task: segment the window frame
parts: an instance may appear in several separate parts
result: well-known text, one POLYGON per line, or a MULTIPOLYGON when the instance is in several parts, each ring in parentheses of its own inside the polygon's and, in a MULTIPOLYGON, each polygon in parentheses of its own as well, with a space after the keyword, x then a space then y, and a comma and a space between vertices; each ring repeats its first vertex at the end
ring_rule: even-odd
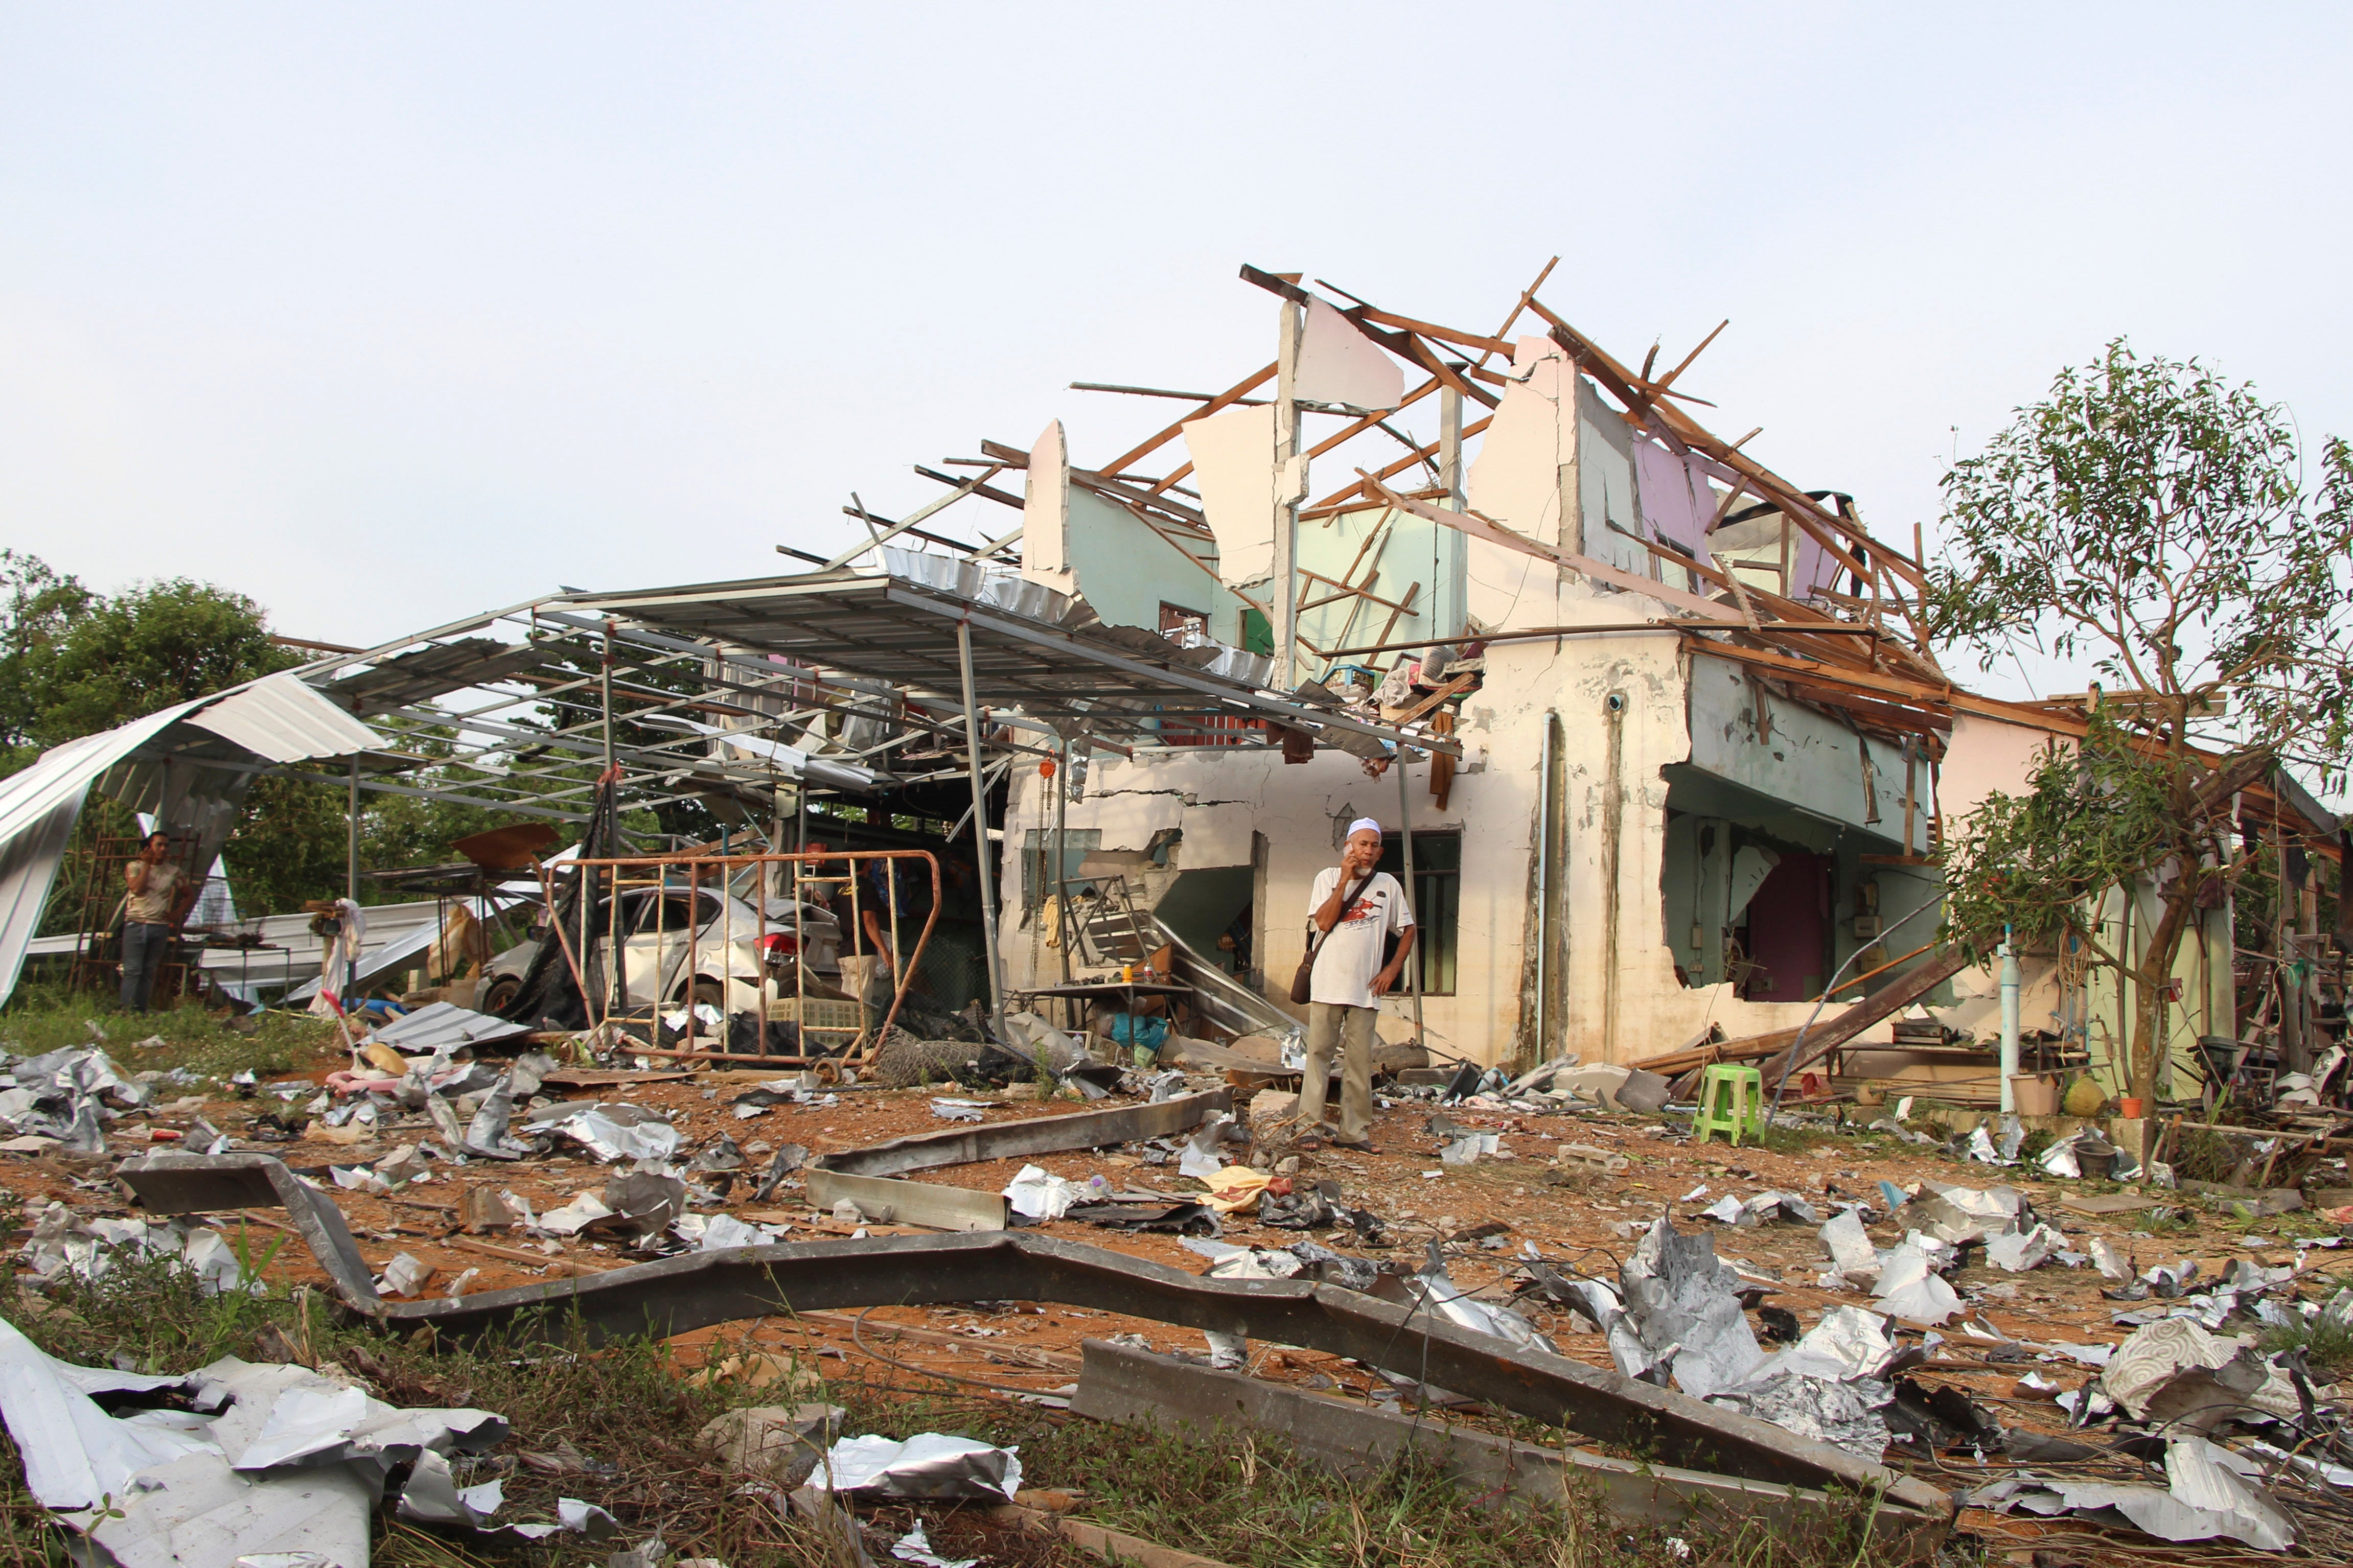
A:
MULTIPOLYGON (((1417 932, 1411 961, 1424 997, 1451 996, 1459 994, 1461 828, 1413 829, 1415 858, 1414 886, 1407 890, 1417 932), (1433 866, 1425 847, 1448 844, 1451 853, 1434 858, 1447 863, 1433 866), (1433 983, 1433 971, 1444 983, 1442 987, 1433 983)), ((1403 881, 1403 841, 1397 835, 1386 836, 1378 867, 1403 881)), ((1403 987, 1391 994, 1406 994, 1403 987)))

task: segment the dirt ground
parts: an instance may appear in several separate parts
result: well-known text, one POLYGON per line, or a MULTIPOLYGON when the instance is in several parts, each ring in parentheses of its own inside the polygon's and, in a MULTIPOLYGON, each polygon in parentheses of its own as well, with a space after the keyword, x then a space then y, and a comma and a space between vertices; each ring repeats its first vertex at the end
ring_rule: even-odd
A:
MULTIPOLYGON (((1879 1182, 2017 1186, 2078 1251, 2103 1236, 2142 1266, 2189 1258, 2209 1279, 2234 1258, 2305 1265, 2298 1293, 2324 1300, 2353 1279, 2353 1247, 2293 1247, 2294 1237, 2331 1237, 2337 1228, 2306 1213, 2249 1223, 2168 1194, 2181 1229, 2136 1235, 2145 1213, 2091 1217, 2063 1209, 2063 1196, 2119 1191, 2106 1183, 2030 1180, 2039 1170, 1968 1164, 1876 1131, 1773 1131, 1768 1148, 1689 1143, 1653 1117, 1601 1112, 1540 1114, 1447 1106, 1441 1114, 1461 1130, 1498 1132, 1510 1157, 1441 1165, 1429 1101, 1396 1100, 1377 1116, 1374 1152, 1302 1152, 1300 1176, 1337 1182, 1347 1206, 1369 1209, 1388 1225, 1390 1248, 1363 1256, 1419 1261, 1429 1240, 1488 1230, 1447 1248, 1457 1284, 1500 1298, 1525 1244, 1549 1262, 1616 1281, 1618 1265, 1656 1216, 1715 1231, 1719 1253, 1808 1328, 1825 1309, 1870 1300, 1815 1284, 1828 1259, 1812 1226, 1782 1223, 1735 1229, 1697 1216, 1716 1199, 1780 1188, 1811 1200, 1826 1217, 1841 1195, 1883 1205, 1879 1182), (1557 1152, 1572 1143, 1625 1156, 1625 1170, 1605 1174, 1557 1152)), ((671 1342, 681 1371, 764 1349, 780 1359, 745 1363, 735 1376, 789 1381, 787 1359, 827 1373, 892 1368, 1049 1394, 1076 1380, 1082 1340, 1134 1333, 1159 1350, 1203 1351, 1202 1336, 1154 1321, 1060 1306, 879 1308, 865 1317, 823 1312, 708 1329, 671 1342)), ((1074 1113, 1090 1106, 988 1089, 841 1089, 834 1105, 782 1104, 741 1120, 730 1101, 769 1075, 699 1070, 681 1076, 617 1074, 596 1088, 549 1088, 549 1097, 625 1103, 667 1113, 683 1135, 679 1160, 726 1135, 746 1154, 723 1212, 787 1228, 785 1241, 836 1238, 852 1228, 809 1209, 796 1184, 765 1205, 747 1197, 773 1148, 797 1142, 818 1155, 949 1127, 929 1105, 941 1093, 989 1101, 987 1122, 1074 1113)), ((552 1252, 522 1234, 463 1235, 456 1220, 468 1184, 513 1191, 539 1215, 604 1185, 614 1170, 578 1156, 448 1166, 387 1198, 330 1188, 375 1269, 405 1251, 434 1269, 422 1291, 439 1294, 463 1276, 468 1293, 533 1283, 633 1262, 617 1246, 566 1238, 552 1252)), ((248 1132, 261 1112, 297 1109, 343 1060, 339 1053, 306 1073, 281 1075, 241 1094, 227 1085, 159 1086, 156 1107, 112 1124, 113 1159, 185 1145, 155 1135, 191 1131, 201 1116, 236 1141, 327 1181, 326 1166, 364 1164, 436 1134, 427 1119, 414 1116, 365 1143, 333 1142, 319 1122, 296 1142, 256 1142, 248 1132)), ((2122 1342, 2095 1269, 2052 1264, 2015 1276, 1980 1264, 1954 1280, 1979 1321, 2012 1339, 2090 1345, 2122 1342)), ((2066 1389, 2097 1375, 2073 1361, 1990 1363, 1956 1320, 1917 1376, 1926 1386, 1957 1385, 2009 1426, 2061 1432, 2065 1413, 2019 1382, 2030 1369, 2066 1389)), ((1050 1154, 913 1173, 910 1179, 995 1194, 1027 1163, 1081 1184, 1100 1173, 1114 1187, 1198 1193, 1171 1163, 1148 1164, 1131 1148, 1050 1154)), ((0 1184, 18 1204, 19 1239, 35 1211, 55 1199, 88 1216, 133 1212, 105 1161, 0 1151, 0 1184)), ((1254 1343, 1250 1370, 1261 1376, 1365 1396, 1385 1385, 1366 1370, 1319 1352, 1254 1343)), ((1066 1219, 1039 1231, 1199 1273, 1208 1263, 1168 1235, 1135 1235, 1066 1219)), ((2084 1527, 1969 1512, 1961 1523, 2000 1551, 2084 1542, 2084 1527)), ((1609 1368, 1606 1343, 1534 1296, 1516 1303, 1569 1356, 1609 1368)), ((1223 1241, 1273 1247, 1308 1237, 1355 1253, 1353 1232, 1277 1230, 1243 1213, 1226 1218, 1223 1241)), ((1890 1460, 1955 1491, 1995 1477, 1974 1463, 1890 1452, 1890 1460)), ((265 1270, 274 1286, 326 1280, 291 1233, 265 1270)), ((241 1217, 258 1231, 285 1231, 282 1215, 257 1210, 241 1217)), ((1892 1246, 1903 1230, 1882 1221, 1873 1239, 1892 1246)))

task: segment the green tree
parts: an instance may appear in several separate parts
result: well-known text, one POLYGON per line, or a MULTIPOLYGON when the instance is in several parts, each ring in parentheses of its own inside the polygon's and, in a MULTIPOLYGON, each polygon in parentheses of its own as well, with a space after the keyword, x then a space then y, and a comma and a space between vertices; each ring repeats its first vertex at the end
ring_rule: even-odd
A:
POLYGON ((291 652, 272 641, 261 608, 241 594, 183 579, 140 584, 112 596, 88 595, 29 668, 38 682, 39 703, 31 726, 32 738, 44 747, 114 727, 173 704, 205 696, 301 662, 291 652))
POLYGON ((1948 925, 1978 944, 2007 921, 2029 937, 2072 930, 2136 984, 2129 1061, 2134 1093, 2150 1099, 2164 1029, 2166 989, 2191 918, 2245 869, 2230 833, 2234 792, 2293 759, 2339 784, 2353 729, 2353 461, 2341 439, 2322 442, 2316 484, 2288 411, 2193 363, 2139 357, 2120 339, 2092 366, 2063 370, 2045 400, 2029 406, 1982 453, 1958 462, 1943 479, 1945 557, 1931 572, 1926 601, 1938 638, 1976 647, 1987 667, 2022 643, 2070 661, 2087 658, 2106 684, 2091 732, 2071 756, 2053 753, 2021 797, 1995 796, 1958 832, 1947 856, 1948 925), (2141 878, 2157 884, 2163 906, 2136 963, 2098 944, 2084 900, 2141 878))
MULTIPOLYGON (((242 594, 183 579, 138 585, 112 596, 100 595, 33 557, 0 549, 0 775, 18 770, 51 746, 297 665, 300 658, 272 639, 263 610, 242 594)), ((308 900, 341 895, 349 862, 348 795, 342 786, 266 773, 255 778, 223 850, 241 914, 290 912, 308 900)), ((396 868, 449 860, 451 839, 513 820, 512 814, 450 802, 363 791, 360 861, 364 868, 396 868)), ((49 927, 68 931, 82 916, 80 902, 96 837, 132 832, 131 815, 110 801, 93 797, 48 912, 49 927)), ((401 736, 402 748, 430 758, 449 755, 449 731, 418 726, 401 736)), ((481 776, 452 762, 412 770, 403 783, 462 784, 481 776)), ((406 896, 396 888, 362 881, 363 902, 392 901, 406 896)))
POLYGON ((0 547, 0 777, 28 764, 42 748, 35 731, 47 702, 48 670, 57 643, 96 596, 70 575, 60 575, 40 559, 0 547))

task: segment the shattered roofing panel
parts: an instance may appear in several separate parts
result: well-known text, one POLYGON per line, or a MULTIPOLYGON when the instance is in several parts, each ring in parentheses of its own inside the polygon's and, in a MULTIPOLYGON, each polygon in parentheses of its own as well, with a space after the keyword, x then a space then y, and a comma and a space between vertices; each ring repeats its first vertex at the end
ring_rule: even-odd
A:
POLYGON ((188 721, 246 748, 259 756, 279 763, 348 755, 379 747, 380 738, 290 672, 269 677, 197 710, 188 721))
MULTIPOLYGON (((1168 717, 1261 715, 1311 728, 1396 742, 1399 732, 1282 698, 1262 689, 1270 668, 1264 658, 1211 645, 1189 649, 1148 633, 1081 623, 1083 609, 1063 595, 966 563, 889 551, 889 572, 839 573, 694 585, 628 595, 582 597, 575 605, 686 636, 757 649, 944 695, 960 691, 956 626, 961 620, 971 629, 976 696, 987 706, 1020 710, 1041 721, 1078 718, 1101 733, 1147 742, 1158 739, 1154 721, 1168 717)), ((1416 735, 1411 744, 1451 752, 1455 743, 1416 735)))
POLYGON ((491 1040, 513 1037, 528 1032, 528 1026, 446 1003, 435 1003, 407 1015, 374 1032, 372 1038, 408 1053, 428 1053, 491 1040))
POLYGON ((481 637, 468 637, 401 654, 360 672, 333 680, 326 688, 329 694, 358 714, 380 712, 423 701, 470 687, 494 683, 543 666, 547 658, 539 648, 481 637))

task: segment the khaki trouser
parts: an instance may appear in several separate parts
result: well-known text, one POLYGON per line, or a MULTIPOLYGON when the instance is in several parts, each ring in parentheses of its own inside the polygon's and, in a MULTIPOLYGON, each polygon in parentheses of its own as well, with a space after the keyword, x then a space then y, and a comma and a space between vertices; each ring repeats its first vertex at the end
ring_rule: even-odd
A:
POLYGON ((1298 1115, 1303 1127, 1324 1121, 1335 1046, 1345 1047, 1337 1134, 1344 1142, 1357 1142, 1368 1138, 1373 1107, 1371 1082, 1378 1008, 1311 1002, 1305 1049, 1306 1056, 1298 1115))

